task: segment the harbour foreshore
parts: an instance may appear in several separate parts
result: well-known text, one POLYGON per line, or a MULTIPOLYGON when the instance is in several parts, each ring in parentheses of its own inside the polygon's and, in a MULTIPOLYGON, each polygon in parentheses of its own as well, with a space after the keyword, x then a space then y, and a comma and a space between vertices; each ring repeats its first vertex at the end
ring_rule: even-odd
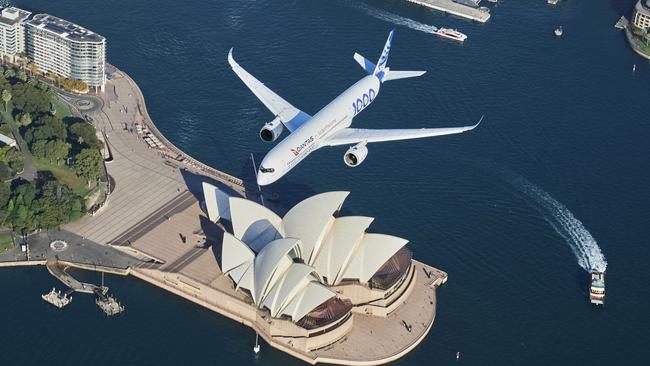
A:
POLYGON ((484 11, 477 8, 473 8, 468 6, 459 4, 451 0, 408 0, 406 1, 420 5, 457 16, 483 23, 487 22, 490 19, 491 15, 488 11, 484 11))
MULTIPOLYGON (((64 227, 69 234, 65 239, 71 242, 69 252, 55 253, 44 244, 38 258, 27 261, 0 261, 0 266, 44 265, 49 258, 58 257, 58 264, 93 271, 130 275, 191 301, 254 329, 270 346, 311 364, 324 363, 347 365, 378 365, 396 360, 414 349, 426 336, 433 325, 436 312, 436 288, 447 280, 446 273, 414 260, 411 275, 403 290, 406 295, 387 316, 372 315, 372 310, 361 307, 339 327, 331 332, 337 340, 319 346, 319 335, 312 338, 282 336, 283 323, 270 318, 247 299, 221 271, 214 246, 218 246, 220 234, 208 232, 197 191, 191 192, 183 171, 189 171, 198 176, 219 181, 232 190, 233 194, 246 195, 241 180, 198 163, 173 145, 160 133, 147 113, 142 92, 126 73, 116 70, 101 99, 101 108, 88 112, 98 130, 103 131, 114 158, 107 166, 108 174, 115 180, 115 188, 101 210, 64 227), (164 149, 152 149, 144 143, 142 137, 123 126, 130 123, 143 123, 165 144, 164 149), (65 254, 75 250, 83 251, 86 261, 77 261, 79 254, 65 254), (100 260, 89 259, 95 254, 111 252, 100 260), (121 258, 137 255, 132 261, 121 258), (406 329, 402 322, 413 325, 406 329), (93 246, 106 249, 94 251, 93 246), (172 159, 179 154, 182 159, 172 159)), ((48 236, 59 238, 62 234, 48 236)))

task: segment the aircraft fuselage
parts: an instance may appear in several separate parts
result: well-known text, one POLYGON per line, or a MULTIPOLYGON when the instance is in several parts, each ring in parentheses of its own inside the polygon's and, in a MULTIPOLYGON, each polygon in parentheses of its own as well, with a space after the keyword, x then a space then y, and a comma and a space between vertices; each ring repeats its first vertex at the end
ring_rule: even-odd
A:
POLYGON ((326 138, 342 129, 350 126, 354 117, 371 104, 377 96, 382 84, 376 75, 368 75, 350 87, 289 135, 268 152, 262 161, 258 174, 258 185, 267 185, 277 181, 314 151, 326 145, 326 138))

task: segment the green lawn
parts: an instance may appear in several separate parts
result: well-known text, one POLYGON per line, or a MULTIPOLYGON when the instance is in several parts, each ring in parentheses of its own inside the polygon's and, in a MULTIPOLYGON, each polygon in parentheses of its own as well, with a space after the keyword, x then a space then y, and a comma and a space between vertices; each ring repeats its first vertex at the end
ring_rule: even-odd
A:
POLYGON ((69 107, 64 103, 59 100, 54 101, 53 103, 56 109, 56 115, 61 118, 63 119, 63 118, 71 116, 72 114, 69 107))
POLYGON ((87 186, 85 179, 78 177, 73 169, 65 165, 59 165, 53 164, 48 161, 32 157, 34 163, 38 171, 49 171, 60 181, 71 188, 75 193, 83 197, 93 190, 87 186))
POLYGON ((13 248, 13 242, 11 234, 5 233, 0 233, 0 253, 12 248, 13 248))

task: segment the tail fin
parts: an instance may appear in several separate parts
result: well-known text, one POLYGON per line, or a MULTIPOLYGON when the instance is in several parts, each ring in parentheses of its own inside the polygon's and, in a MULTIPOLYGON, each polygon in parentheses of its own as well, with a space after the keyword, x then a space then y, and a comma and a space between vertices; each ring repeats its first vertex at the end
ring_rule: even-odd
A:
POLYGON ((374 70, 373 75, 378 76, 380 80, 383 80, 384 72, 387 62, 390 51, 395 30, 393 29, 390 33, 387 40, 381 55, 374 70))
POLYGON ((380 58, 375 66, 374 64, 355 52, 355 59, 368 73, 376 76, 381 82, 406 78, 417 77, 423 75, 426 71, 391 71, 389 67, 386 66, 388 58, 390 52, 395 31, 392 30, 389 35, 380 58), (371 66, 375 69, 371 72, 370 70, 371 66))

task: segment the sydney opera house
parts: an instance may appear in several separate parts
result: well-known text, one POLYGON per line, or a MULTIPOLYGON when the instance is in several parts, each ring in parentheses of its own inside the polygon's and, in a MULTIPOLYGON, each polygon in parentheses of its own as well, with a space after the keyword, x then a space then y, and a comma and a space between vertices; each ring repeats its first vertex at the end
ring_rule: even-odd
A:
POLYGON ((407 240, 391 235, 367 232, 374 218, 362 216, 339 216, 339 212, 349 192, 328 192, 305 199, 286 212, 282 217, 254 201, 225 195, 213 186, 204 183, 205 202, 210 220, 225 223, 220 259, 221 272, 231 281, 231 287, 258 315, 251 325, 273 346, 297 355, 311 355, 313 362, 327 362, 353 364, 379 364, 401 357, 420 342, 431 328, 435 314, 435 288, 446 281, 446 274, 412 259, 412 253, 406 246, 407 240), (390 357, 348 356, 358 361, 343 361, 331 355, 344 349, 345 342, 351 353, 364 351, 354 343, 373 343, 372 337, 380 337, 394 346, 396 350, 386 351, 390 357), (417 316, 409 307, 423 314, 416 330, 412 320, 406 321, 404 315, 417 316))

